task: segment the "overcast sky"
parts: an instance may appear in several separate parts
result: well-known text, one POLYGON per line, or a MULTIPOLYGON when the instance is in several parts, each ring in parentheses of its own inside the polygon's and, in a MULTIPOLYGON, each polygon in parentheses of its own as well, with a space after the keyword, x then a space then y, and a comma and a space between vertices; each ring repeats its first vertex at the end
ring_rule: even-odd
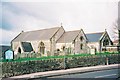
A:
POLYGON ((113 23, 115 23, 118 17, 118 0, 89 0, 91 1, 83 0, 65 0, 67 1, 59 0, 50 0, 52 1, 47 0, 41 1, 43 0, 36 0, 36 2, 33 0, 29 0, 30 2, 24 0, 24 2, 21 0, 10 0, 2 0, 2 3, 0 3, 0 9, 1 7, 0 14, 0 32, 2 33, 1 37, 0 44, 5 44, 10 45, 10 41, 16 36, 23 30, 25 31, 29 31, 41 29, 61 26, 61 22, 66 31, 75 30, 79 30, 82 28, 86 34, 87 33, 100 32, 105 30, 106 28, 110 35, 111 39, 113 34, 112 31, 113 23))

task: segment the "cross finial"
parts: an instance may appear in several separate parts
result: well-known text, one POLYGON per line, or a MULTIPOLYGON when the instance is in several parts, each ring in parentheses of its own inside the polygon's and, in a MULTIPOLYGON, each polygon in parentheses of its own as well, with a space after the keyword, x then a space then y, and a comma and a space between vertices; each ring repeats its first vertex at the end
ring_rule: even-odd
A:
POLYGON ((107 31, 107 29, 104 30, 107 31))
POLYGON ((62 28, 62 24, 61 22, 61 26, 62 28))

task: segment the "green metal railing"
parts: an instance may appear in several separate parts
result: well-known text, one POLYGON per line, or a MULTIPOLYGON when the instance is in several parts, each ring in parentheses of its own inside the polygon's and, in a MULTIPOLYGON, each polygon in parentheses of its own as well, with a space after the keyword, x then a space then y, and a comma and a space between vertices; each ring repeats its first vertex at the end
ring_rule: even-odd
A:
MULTIPOLYGON (((21 57, 20 59, 20 57, 16 59, 10 60, 6 60, 4 59, 0 60, 0 62, 15 62, 28 61, 41 60, 55 59, 60 58, 68 58, 77 57, 81 57, 94 56, 105 56, 110 55, 114 54, 112 55, 116 54, 120 54, 120 53, 114 53, 104 52, 106 53, 102 53, 90 54, 77 54, 71 55, 67 55, 63 56, 65 55, 61 56, 53 56, 41 57, 37 58, 39 57, 35 58, 37 57, 21 57)), ((34 54, 36 54, 35 52, 34 54)))

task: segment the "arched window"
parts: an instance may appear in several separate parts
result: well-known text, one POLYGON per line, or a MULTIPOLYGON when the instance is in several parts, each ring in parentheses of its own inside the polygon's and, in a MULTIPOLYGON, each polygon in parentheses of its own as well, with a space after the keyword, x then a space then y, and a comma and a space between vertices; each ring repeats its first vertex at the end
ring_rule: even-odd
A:
POLYGON ((80 48, 82 51, 83 47, 83 44, 80 44, 80 48))
POLYGON ((21 48, 19 46, 18 51, 18 53, 21 53, 21 48))
POLYGON ((45 50, 45 46, 43 42, 40 42, 39 47, 38 45, 39 51, 40 53, 44 54, 45 50))
POLYGON ((81 36, 80 39, 80 41, 83 41, 83 36, 81 36))
POLYGON ((62 46, 62 50, 64 51, 65 50, 65 46, 62 46))
POLYGON ((106 38, 103 42, 103 46, 109 45, 109 40, 107 39, 106 38))

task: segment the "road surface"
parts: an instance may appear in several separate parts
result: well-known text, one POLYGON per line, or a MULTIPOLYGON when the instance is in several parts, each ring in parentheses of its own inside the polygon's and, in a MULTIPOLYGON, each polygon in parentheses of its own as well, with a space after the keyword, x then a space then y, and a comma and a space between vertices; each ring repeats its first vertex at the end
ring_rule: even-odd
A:
POLYGON ((112 69, 110 70, 105 70, 92 72, 82 73, 73 74, 65 75, 58 76, 48 77, 46 78, 118 78, 119 75, 120 77, 119 73, 120 75, 120 69, 112 69))

